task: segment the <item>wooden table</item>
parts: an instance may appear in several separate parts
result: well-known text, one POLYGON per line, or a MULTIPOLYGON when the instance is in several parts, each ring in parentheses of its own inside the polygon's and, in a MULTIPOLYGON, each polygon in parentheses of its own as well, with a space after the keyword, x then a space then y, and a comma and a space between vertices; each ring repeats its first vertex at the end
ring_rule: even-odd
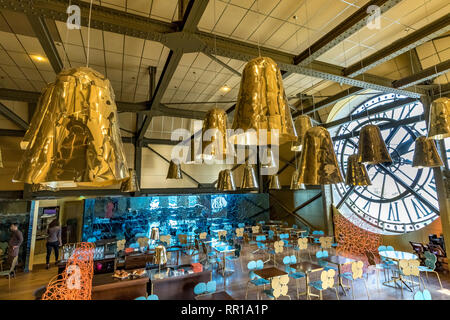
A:
POLYGON ((308 290, 308 286, 310 281, 309 276, 312 272, 322 271, 323 269, 324 268, 316 263, 308 261, 303 261, 296 264, 294 264, 290 265, 290 267, 295 269, 297 272, 300 271, 304 273, 305 273, 306 291, 302 293, 298 293, 298 286, 297 289, 297 293, 298 297, 297 298, 301 295, 305 294, 307 295, 307 299, 309 299, 308 290))
POLYGON ((94 275, 92 282, 92 300, 132 300, 138 297, 142 296, 146 296, 147 292, 147 283, 149 282, 149 278, 147 277, 132 279, 126 279, 122 280, 112 277, 113 273, 102 274, 94 275))
POLYGON ((346 257, 333 255, 334 256, 329 256, 321 260, 323 260, 333 264, 337 265, 338 269, 338 278, 339 285, 342 289, 345 296, 347 294, 345 288, 351 288, 348 286, 344 285, 343 280, 342 282, 342 277, 340 277, 341 273, 341 267, 344 265, 349 264, 356 261, 356 260, 349 258, 346 257))
POLYGON ((195 300, 233 300, 235 299, 231 296, 225 291, 220 291, 210 294, 203 295, 197 296, 196 295, 195 300))
POLYGON ((255 274, 264 279, 269 280, 275 277, 283 276, 284 275, 288 274, 288 273, 275 267, 268 267, 266 268, 265 268, 257 270, 254 271, 255 274))

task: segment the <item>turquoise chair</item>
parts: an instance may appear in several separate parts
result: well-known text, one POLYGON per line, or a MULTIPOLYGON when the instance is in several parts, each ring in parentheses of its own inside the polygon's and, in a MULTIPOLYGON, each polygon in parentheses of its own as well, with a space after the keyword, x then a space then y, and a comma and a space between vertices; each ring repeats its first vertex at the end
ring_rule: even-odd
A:
POLYGON ((238 228, 244 228, 245 226, 245 224, 243 223, 239 223, 238 226, 238 228))
POLYGON ((419 266, 419 271, 421 272, 425 272, 427 277, 427 282, 428 280, 428 272, 432 272, 435 273, 440 284, 441 289, 443 289, 443 288, 438 272, 434 269, 436 268, 437 256, 429 251, 425 251, 424 253, 425 259, 424 264, 425 262, 425 266, 419 266))
POLYGON ((335 267, 329 266, 327 261, 324 261, 323 259, 328 257, 328 251, 326 250, 322 250, 324 251, 320 251, 316 252, 316 256, 318 263, 325 271, 332 270, 338 271, 336 270, 339 270, 335 267))
POLYGON ((268 230, 268 239, 273 240, 274 238, 274 231, 272 230, 268 230))
POLYGON ((280 241, 281 239, 284 243, 284 247, 289 248, 293 246, 289 243, 288 238, 289 240, 289 234, 287 233, 283 234, 280 234, 280 241))
POLYGON ((157 295, 153 294, 151 296, 150 294, 147 298, 143 296, 137 298, 134 300, 159 300, 159 297, 157 295))
MULTIPOLYGON (((312 233, 312 235, 324 236, 324 231, 318 230, 314 230, 312 233)), ((313 239, 313 243, 316 244, 320 245, 320 242, 319 237, 314 237, 313 239)))
POLYGON ((426 289, 422 291, 417 291, 414 296, 414 300, 432 300, 432 298, 431 294, 429 290, 426 289))
MULTIPOLYGON (((253 261, 252 259, 247 265, 247 267, 249 271, 249 281, 247 282, 247 286, 245 298, 247 301, 248 295, 248 290, 250 285, 252 285, 256 287, 257 288, 263 286, 263 290, 265 287, 265 285, 270 285, 270 281, 267 280, 260 277, 254 273, 254 270, 264 269, 264 262, 261 260, 253 261)), ((260 296, 259 291, 257 291, 257 299, 259 300, 260 296)))
MULTIPOLYGON (((389 259, 385 258, 381 256, 380 257, 382 261, 386 266, 387 268, 396 264, 396 262, 389 259)), ((391 246, 383 246, 383 245, 378 247, 378 252, 385 251, 395 251, 395 249, 391 246)))
POLYGON ((211 294, 215 292, 216 292, 216 282, 214 281, 210 281, 207 283, 201 282, 197 284, 194 288, 194 294, 197 296, 211 294))

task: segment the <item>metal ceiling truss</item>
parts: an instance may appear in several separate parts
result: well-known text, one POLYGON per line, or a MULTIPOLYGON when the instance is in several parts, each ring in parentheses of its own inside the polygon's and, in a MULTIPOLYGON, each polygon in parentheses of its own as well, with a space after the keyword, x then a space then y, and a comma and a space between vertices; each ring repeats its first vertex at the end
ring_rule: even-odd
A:
POLYGON ((403 88, 423 82, 430 79, 433 79, 445 73, 450 70, 450 59, 420 71, 412 75, 399 80, 393 81, 393 86, 397 88, 403 88))
POLYGON ((19 116, 14 112, 2 103, 0 101, 0 114, 7 118, 7 119, 11 121, 16 125, 20 127, 21 129, 28 130, 29 124, 25 121, 19 116))

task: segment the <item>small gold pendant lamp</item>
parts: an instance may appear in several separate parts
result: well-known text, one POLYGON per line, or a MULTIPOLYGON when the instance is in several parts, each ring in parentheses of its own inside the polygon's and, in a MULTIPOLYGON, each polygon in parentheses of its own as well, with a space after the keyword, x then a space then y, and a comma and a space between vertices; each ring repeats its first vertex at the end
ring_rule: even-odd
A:
POLYGON ((412 166, 420 168, 431 167, 439 167, 444 165, 439 155, 433 138, 426 138, 425 136, 421 136, 416 139, 412 166))
POLYGON ((388 162, 392 162, 391 158, 385 143, 382 137, 379 127, 375 125, 370 124, 363 127, 360 132, 358 151, 358 162, 366 164, 376 164, 388 162))
POLYGON ((302 150, 303 142, 305 134, 308 129, 312 128, 312 121, 310 117, 306 115, 301 115, 295 119, 295 127, 298 138, 297 141, 292 142, 291 151, 299 152, 302 150))
POLYGON ((442 97, 433 101, 430 108, 430 113, 428 127, 428 138, 439 140, 450 137, 450 99, 446 97, 442 97))
POLYGON ((364 164, 358 162, 358 155, 354 154, 349 156, 347 161, 346 184, 353 186, 367 186, 372 184, 370 179, 366 168, 364 164))

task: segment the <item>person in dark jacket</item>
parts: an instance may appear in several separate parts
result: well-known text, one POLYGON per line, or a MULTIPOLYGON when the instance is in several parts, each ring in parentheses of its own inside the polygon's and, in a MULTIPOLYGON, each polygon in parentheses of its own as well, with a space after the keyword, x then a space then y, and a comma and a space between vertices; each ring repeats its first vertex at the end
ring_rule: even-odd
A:
POLYGON ((17 264, 18 260, 18 256, 20 247, 23 242, 23 236, 22 232, 18 229, 18 224, 16 223, 12 223, 10 227, 11 235, 10 239, 8 243, 8 265, 13 266, 13 270, 17 264))
POLYGON ((48 234, 46 246, 47 248, 46 262, 46 266, 47 270, 49 267, 49 263, 52 250, 54 251, 55 259, 55 264, 59 263, 58 262, 59 252, 59 248, 62 244, 61 237, 61 228, 59 225, 58 219, 54 219, 49 225, 48 230, 48 234))

